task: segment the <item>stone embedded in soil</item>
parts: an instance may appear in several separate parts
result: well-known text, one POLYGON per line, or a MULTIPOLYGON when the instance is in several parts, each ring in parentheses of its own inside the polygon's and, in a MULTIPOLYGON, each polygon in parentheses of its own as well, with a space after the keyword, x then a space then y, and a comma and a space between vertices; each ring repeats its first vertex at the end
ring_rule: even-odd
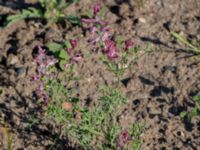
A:
POLYGON ((17 67, 19 68, 15 68, 15 71, 18 77, 25 77, 26 73, 26 70, 28 70, 24 67, 17 67))
POLYGON ((19 63, 19 59, 16 55, 10 54, 7 59, 7 66, 12 65, 18 64, 19 63))
POLYGON ((144 18, 139 18, 138 20, 142 23, 146 23, 146 19, 144 18))

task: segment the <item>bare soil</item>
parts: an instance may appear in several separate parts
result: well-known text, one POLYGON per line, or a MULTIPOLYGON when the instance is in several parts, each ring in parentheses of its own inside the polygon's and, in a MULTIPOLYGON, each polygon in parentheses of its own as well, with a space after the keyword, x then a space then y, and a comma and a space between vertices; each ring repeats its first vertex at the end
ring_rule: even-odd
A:
MULTIPOLYGON (((194 106, 194 102, 191 98, 200 91, 200 59, 187 52, 183 45, 178 44, 170 34, 170 31, 180 32, 183 36, 200 42, 200 0, 144 0, 144 3, 140 6, 133 0, 104 0, 103 2, 109 11, 108 19, 112 24, 112 31, 114 35, 120 35, 126 38, 132 38, 137 45, 140 45, 144 49, 149 42, 153 45, 153 51, 144 55, 138 60, 137 64, 127 72, 123 78, 121 85, 121 90, 126 94, 129 99, 129 103, 123 112, 120 117, 120 123, 125 127, 137 121, 145 123, 145 129, 141 136, 142 145, 141 149, 148 150, 196 150, 200 149, 200 116, 194 117, 191 122, 180 119, 180 112, 185 111, 190 111, 194 106)), ((35 73, 35 69, 33 61, 34 50, 39 45, 44 45, 52 41, 62 41, 68 38, 75 37, 79 39, 84 48, 86 41, 84 40, 85 34, 82 28, 65 23, 65 25, 59 24, 47 29, 39 20, 32 21, 28 20, 24 21, 22 20, 6 28, 0 28, 0 88, 4 91, 0 96, 0 149, 6 150, 7 137, 10 132, 13 137, 13 149, 19 150, 23 149, 30 150, 42 150, 50 148, 62 150, 67 149, 76 149, 76 147, 72 147, 65 136, 59 136, 61 128, 48 120, 40 120, 34 124, 30 129, 29 125, 33 116, 44 116, 44 113, 33 93, 37 85, 30 80, 35 73)), ((98 95, 97 90, 99 86, 114 82, 113 76, 98 59, 98 55, 95 55, 85 61, 78 67, 78 72, 84 76, 84 80, 74 83, 82 99, 91 98, 96 98, 98 95)), ((0 0, 1 26, 7 15, 18 12, 21 9, 28 6, 35 6, 35 0, 15 1, 7 0, 9 1, 0 0)), ((84 15, 85 11, 91 9, 94 2, 87 0, 82 0, 80 3, 70 6, 66 13, 71 12, 80 15, 84 15)))

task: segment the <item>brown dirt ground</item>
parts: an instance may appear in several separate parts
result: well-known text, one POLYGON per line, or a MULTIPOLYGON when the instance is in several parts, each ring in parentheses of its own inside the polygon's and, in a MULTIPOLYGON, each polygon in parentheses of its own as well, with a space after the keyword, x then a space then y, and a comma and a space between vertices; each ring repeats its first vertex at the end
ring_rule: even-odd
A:
MULTIPOLYGON (((196 150, 200 149, 200 116, 193 118, 192 122, 182 121, 179 115, 182 110, 191 110, 194 105, 191 97, 200 91, 200 67, 199 58, 190 57, 192 55, 184 52, 184 47, 178 44, 170 34, 169 31, 176 31, 189 38, 200 41, 200 0, 170 0, 166 1, 160 0, 146 0, 140 8, 136 5, 134 0, 104 0, 104 4, 109 8, 110 12, 108 17, 112 24, 112 32, 116 35, 121 35, 127 38, 133 38, 136 44, 140 44, 144 49, 148 42, 152 43, 154 51, 146 54, 139 59, 137 65, 130 69, 124 77, 127 81, 126 85, 121 84, 121 89, 128 97, 130 101, 120 117, 120 122, 124 128, 134 122, 139 121, 144 123, 146 127, 141 136, 143 150, 196 150)), ((41 108, 37 105, 37 101, 32 94, 37 85, 30 81, 31 76, 34 74, 35 70, 33 62, 33 49, 39 45, 44 45, 51 41, 61 41, 66 38, 77 37, 78 39, 84 39, 84 33, 81 28, 72 26, 68 24, 64 26, 58 25, 51 28, 44 28, 42 24, 38 21, 20 21, 7 28, 0 28, 0 87, 4 90, 0 98, 0 149, 6 149, 5 145, 9 131, 13 136, 13 147, 17 150, 23 149, 32 150, 42 150, 52 146, 53 149, 71 149, 67 141, 66 137, 59 137, 60 128, 47 120, 41 120, 30 128, 27 126, 31 116, 35 116, 44 115, 41 108)), ((75 83, 82 98, 90 97, 94 98, 98 96, 97 90, 99 86, 114 82, 113 75, 106 70, 102 63, 98 61, 98 56, 93 56, 79 66, 78 70, 79 74, 83 74, 86 79, 75 83)), ((20 7, 35 4, 35 0, 26 0, 23 6, 20 1, 0 1, 0 14, 4 16, 0 23, 10 13, 18 12, 20 7)), ((83 0, 78 4, 71 6, 67 11, 83 15, 86 10, 91 8, 94 2, 89 0, 83 0)), ((80 40, 80 44, 84 45, 85 41, 80 40)))

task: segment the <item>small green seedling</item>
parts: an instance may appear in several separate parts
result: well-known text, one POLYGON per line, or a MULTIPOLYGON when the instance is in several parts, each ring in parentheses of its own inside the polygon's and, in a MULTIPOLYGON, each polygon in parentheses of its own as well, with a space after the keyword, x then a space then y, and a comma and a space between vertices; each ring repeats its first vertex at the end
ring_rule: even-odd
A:
POLYGON ((190 42, 190 41, 183 37, 179 34, 175 32, 171 32, 172 35, 182 44, 186 45, 188 49, 188 51, 193 53, 197 55, 200 55, 200 45, 195 44, 197 45, 195 45, 190 42))
POLYGON ((26 9, 23 9, 21 13, 19 14, 11 15, 7 17, 7 20, 5 26, 8 26, 19 20, 26 19, 40 19, 45 20, 48 24, 48 26, 66 19, 67 20, 75 24, 76 24, 80 25, 81 23, 79 18, 75 16, 71 15, 65 15, 64 11, 65 9, 66 8, 73 3, 79 1, 77 0, 71 0, 66 3, 65 0, 39 0, 40 6, 42 8, 38 8, 30 7, 26 9))
POLYGON ((180 113, 180 117, 184 119, 185 118, 189 119, 191 121, 193 117, 194 117, 200 114, 200 93, 197 94, 197 95, 193 97, 193 101, 194 100, 196 105, 195 106, 190 112, 184 111, 180 113))

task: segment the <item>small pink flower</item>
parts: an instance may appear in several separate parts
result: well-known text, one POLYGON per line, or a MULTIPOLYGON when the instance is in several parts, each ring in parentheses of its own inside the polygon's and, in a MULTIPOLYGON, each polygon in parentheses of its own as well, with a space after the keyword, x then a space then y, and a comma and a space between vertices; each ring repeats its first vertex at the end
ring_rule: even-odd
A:
POLYGON ((121 134, 123 142, 126 143, 129 141, 129 135, 128 131, 123 131, 125 132, 121 132, 123 133, 121 134))
POLYGON ((40 79, 40 75, 37 74, 32 77, 32 81, 36 81, 40 79))
POLYGON ((91 30, 92 35, 93 34, 97 33, 98 30, 97 27, 91 27, 90 32, 91 30))
POLYGON ((108 40, 110 36, 109 32, 105 32, 102 37, 102 41, 104 41, 108 40))
POLYGON ((124 146, 129 142, 131 138, 127 130, 123 131, 122 131, 119 136, 118 143, 120 148, 121 146, 122 150, 124 146))
POLYGON ((44 48, 43 50, 41 46, 38 46, 38 52, 40 55, 45 54, 45 50, 44 48))
POLYGON ((93 8, 93 15, 96 16, 97 16, 100 11, 101 7, 100 4, 95 4, 93 8))
POLYGON ((77 47, 77 40, 70 40, 70 45, 71 43, 72 49, 73 49, 77 47))
POLYGON ((109 39, 104 42, 105 44, 106 49, 109 50, 110 48, 111 47, 115 45, 115 43, 111 40, 109 39))
POLYGON ((83 59, 83 54, 81 50, 77 50, 77 48, 76 48, 78 44, 77 40, 70 40, 70 43, 72 47, 71 49, 66 49, 66 51, 68 55, 70 58, 68 62, 65 62, 67 63, 63 66, 66 68, 73 64, 73 63, 77 63, 83 59))
POLYGON ((129 39, 130 40, 126 40, 125 43, 125 51, 127 51, 131 48, 133 47, 133 42, 129 39))
POLYGON ((110 27, 106 26, 102 28, 102 32, 109 32, 110 31, 110 27))
POLYGON ((106 52, 109 59, 113 59, 118 57, 117 53, 117 49, 116 44, 114 41, 108 39, 108 40, 105 41, 105 52, 106 52))
POLYGON ((71 57, 72 61, 77 62, 81 61, 83 59, 83 55, 81 51, 77 52, 72 58, 71 57))

